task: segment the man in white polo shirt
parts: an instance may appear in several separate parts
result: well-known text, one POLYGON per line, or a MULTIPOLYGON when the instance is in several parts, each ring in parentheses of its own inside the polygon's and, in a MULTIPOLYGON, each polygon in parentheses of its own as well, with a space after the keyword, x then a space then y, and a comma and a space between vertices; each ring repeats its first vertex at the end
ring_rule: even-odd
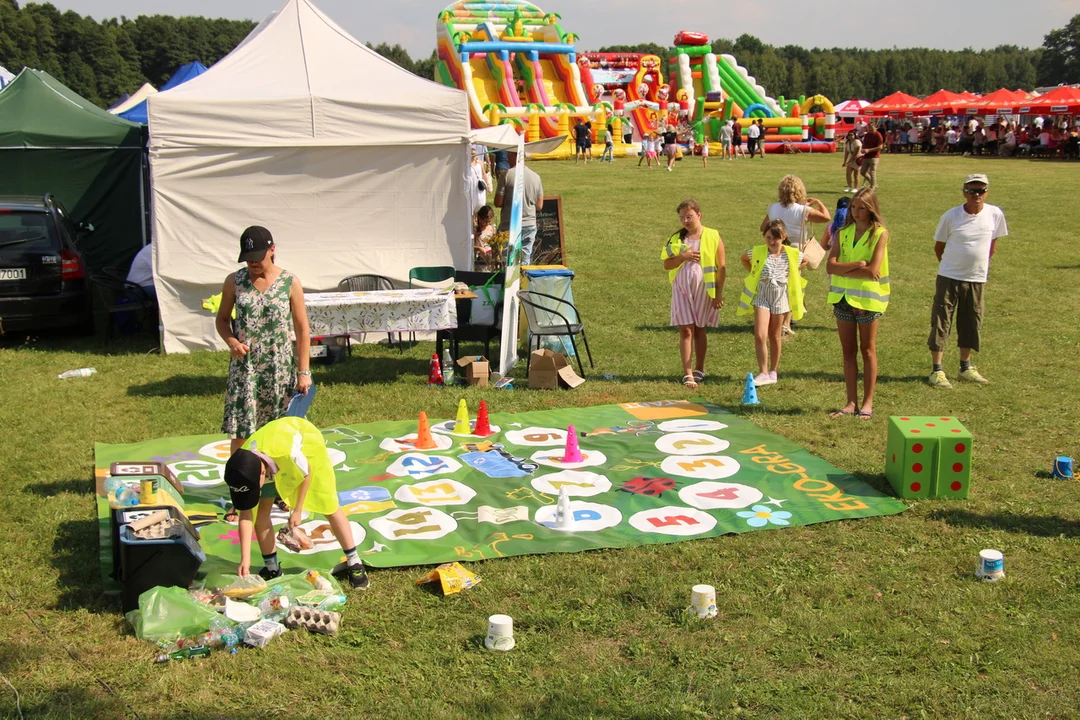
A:
POLYGON ((942 364, 944 351, 955 314, 960 360, 959 379, 982 384, 989 382, 971 364, 971 353, 980 350, 980 335, 984 304, 984 287, 989 275, 990 260, 996 250, 996 241, 1008 234, 1005 216, 1000 208, 985 203, 989 180, 985 174, 977 173, 967 176, 963 188, 965 203, 949 210, 941 217, 935 235, 935 251, 939 265, 928 344, 932 358, 933 368, 928 381, 932 388, 944 389, 952 387, 944 372, 942 364))

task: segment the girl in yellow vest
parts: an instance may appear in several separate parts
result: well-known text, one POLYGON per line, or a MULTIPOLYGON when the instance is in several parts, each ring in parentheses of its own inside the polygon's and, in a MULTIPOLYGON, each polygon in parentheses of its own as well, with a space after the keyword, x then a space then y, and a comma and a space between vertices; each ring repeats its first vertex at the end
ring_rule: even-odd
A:
POLYGON ((285 417, 268 423, 251 435, 226 463, 224 477, 234 506, 238 512, 241 558, 238 574, 245 577, 250 571, 252 536, 256 537, 264 562, 260 575, 268 580, 282 575, 276 552, 276 541, 270 517, 276 495, 280 495, 292 509, 288 525, 290 529, 299 527, 304 509, 325 515, 332 531, 346 557, 346 563, 334 572, 346 576, 353 588, 363 589, 369 586, 365 568, 357 553, 355 540, 348 520, 338 501, 334 469, 321 432, 310 422, 302 418, 285 417))
POLYGON ((832 418, 855 415, 863 421, 873 418, 873 398, 877 376, 876 337, 878 320, 886 310, 890 295, 890 285, 887 246, 889 235, 883 224, 876 193, 873 189, 863 188, 851 198, 846 223, 838 232, 827 262, 827 272, 831 275, 828 302, 833 305, 842 348, 847 400, 843 408, 829 413, 832 418), (863 360, 863 399, 860 407, 858 400, 858 356, 861 349, 863 360))
POLYGON ((671 324, 680 328, 680 352, 684 372, 683 383, 686 388, 694 389, 705 379, 704 364, 707 349, 706 328, 718 326, 718 310, 723 307, 723 287, 726 276, 725 252, 723 242, 716 230, 702 226, 700 205, 694 200, 689 199, 682 202, 677 209, 683 228, 669 238, 660 255, 672 286, 671 324))
POLYGON ((804 313, 803 290, 807 281, 798 273, 804 259, 800 249, 786 245, 787 234, 783 220, 776 219, 764 222, 764 238, 766 242, 747 251, 741 258, 742 265, 751 273, 746 278, 736 315, 754 314, 754 343, 760 372, 754 379, 755 386, 775 384, 782 347, 782 331, 784 314, 790 312, 793 320, 800 320, 804 313))

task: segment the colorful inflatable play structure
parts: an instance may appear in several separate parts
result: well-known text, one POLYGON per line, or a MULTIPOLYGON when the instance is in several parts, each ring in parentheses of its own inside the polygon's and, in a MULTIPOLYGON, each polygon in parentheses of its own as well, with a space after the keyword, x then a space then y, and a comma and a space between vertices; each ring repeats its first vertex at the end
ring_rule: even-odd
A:
POLYGON ((593 80, 590 59, 575 52, 576 35, 563 30, 558 13, 547 13, 526 0, 458 0, 439 14, 437 25, 437 50, 436 81, 467 92, 473 128, 511 123, 531 141, 554 137, 567 137, 567 143, 544 157, 563 157, 572 153, 571 128, 577 117, 591 122, 594 142, 601 141, 604 126, 612 123, 618 156, 636 151, 636 146, 622 144, 622 117, 631 116, 639 133, 656 132, 668 125, 690 124, 695 142, 718 142, 721 125, 729 119, 762 118, 765 129, 764 152, 835 152, 836 117, 832 103, 824 96, 774 99, 732 56, 714 54, 705 34, 687 31, 678 33, 666 65, 658 55, 640 55, 631 81, 611 91, 611 103, 602 100, 608 87, 593 80))
MULTIPOLYGON (((756 79, 730 55, 717 55, 712 52, 708 37, 701 33, 682 31, 675 36, 673 49, 667 66, 670 91, 665 94, 672 97, 681 113, 691 120, 696 142, 717 142, 722 124, 729 119, 762 118, 765 129, 765 153, 800 152, 836 152, 835 138, 836 118, 832 103, 822 95, 792 99, 770 97, 756 79)), ((658 101, 665 95, 661 86, 656 92, 658 101)), ((742 122, 742 132, 746 132, 749 122, 742 122)), ((640 85, 633 89, 639 93, 645 88, 640 85)), ((652 119, 647 112, 645 119, 652 119)))
MULTIPOLYGON (((437 24, 438 56, 436 80, 446 85, 463 89, 468 95, 473 128, 510 123, 526 134, 526 141, 571 135, 572 118, 582 117, 591 121, 594 135, 605 126, 612 115, 612 105, 598 101, 603 88, 593 88, 589 60, 577 57, 575 49, 576 36, 563 30, 558 14, 544 12, 531 3, 520 0, 493 2, 459 0, 440 13, 437 24)), ((565 154, 570 150, 565 147, 552 155, 565 154)))

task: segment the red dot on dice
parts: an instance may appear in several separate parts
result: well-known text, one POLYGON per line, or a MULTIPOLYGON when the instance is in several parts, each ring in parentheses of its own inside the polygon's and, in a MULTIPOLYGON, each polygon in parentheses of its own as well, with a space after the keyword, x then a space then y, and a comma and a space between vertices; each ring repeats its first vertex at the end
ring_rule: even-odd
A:
POLYGON ((896 455, 894 454, 892 454, 891 458, 891 462, 894 463, 896 462, 896 455))
POLYGON ((951 432, 955 433, 959 433, 962 431, 959 429, 952 429, 951 432))
POLYGON ((917 443, 912 446, 912 451, 917 454, 922 452, 923 448, 922 444, 921 443, 917 443))
POLYGON ((964 464, 957 462, 959 463, 955 463, 952 467, 953 471, 958 473, 962 471, 964 466, 962 465, 964 464))
POLYGON ((901 417, 900 419, 903 421, 908 421, 911 419, 907 417, 901 417))
POLYGON ((966 448, 966 446, 962 443, 957 443, 954 449, 957 454, 965 452, 966 448))
POLYGON ((946 417, 941 417, 940 420, 944 422, 948 421, 950 419, 946 417))
POLYGON ((920 473, 922 471, 923 467, 921 463, 914 463, 912 466, 912 471, 916 473, 920 473))
POLYGON ((919 492, 921 489, 921 484, 918 482, 915 482, 911 483, 910 488, 912 492, 919 492))
POLYGON ((936 427, 936 424, 934 423, 926 423, 926 427, 936 427))
POLYGON ((950 486, 953 491, 956 492, 960 491, 962 487, 962 483, 958 481, 954 481, 950 486))
POLYGON ((921 430, 917 429, 913 429, 909 432, 916 433, 921 433, 921 430))

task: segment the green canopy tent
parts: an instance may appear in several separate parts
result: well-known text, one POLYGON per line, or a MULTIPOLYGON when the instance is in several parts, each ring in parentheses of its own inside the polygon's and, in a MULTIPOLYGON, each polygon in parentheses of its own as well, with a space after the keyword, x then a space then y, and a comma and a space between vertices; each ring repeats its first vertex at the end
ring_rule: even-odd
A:
POLYGON ((91 269, 112 266, 127 267, 135 253, 146 243, 144 168, 145 137, 143 127, 112 115, 79 96, 47 73, 26 68, 0 94, 0 194, 39 195, 50 192, 64 204, 75 222, 89 222, 96 230, 81 241, 79 248, 91 269))

